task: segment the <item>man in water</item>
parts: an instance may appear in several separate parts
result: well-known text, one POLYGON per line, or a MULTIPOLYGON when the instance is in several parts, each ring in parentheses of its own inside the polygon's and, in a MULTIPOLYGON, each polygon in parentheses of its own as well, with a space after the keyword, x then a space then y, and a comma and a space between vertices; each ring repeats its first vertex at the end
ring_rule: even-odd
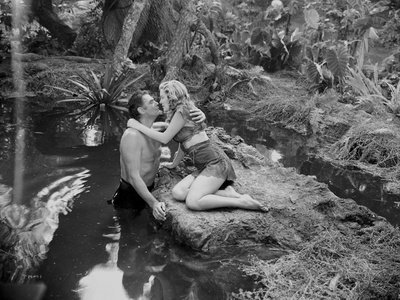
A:
MULTIPOLYGON (((160 163, 161 151, 161 144, 158 142, 144 135, 135 129, 127 128, 122 136, 120 144, 120 156, 121 174, 120 185, 110 202, 117 208, 128 208, 138 210, 142 210, 148 204, 152 210, 154 217, 158 220, 164 221, 166 218, 166 208, 164 202, 160 202, 151 194, 160 163)), ((148 93, 144 91, 138 91, 131 96, 128 106, 130 117, 134 118, 144 125, 150 128, 152 127, 159 130, 164 130, 168 125, 163 122, 153 123, 162 112, 159 108, 159 103, 148 93)), ((199 110, 191 111, 191 115, 194 121, 199 122, 204 121, 205 117, 203 112, 199 110)))

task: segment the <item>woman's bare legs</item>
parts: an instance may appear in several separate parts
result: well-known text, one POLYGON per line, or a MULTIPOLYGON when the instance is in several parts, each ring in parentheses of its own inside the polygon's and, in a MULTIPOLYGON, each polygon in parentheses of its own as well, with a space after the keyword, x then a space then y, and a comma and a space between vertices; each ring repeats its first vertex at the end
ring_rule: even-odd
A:
POLYGON ((172 190, 172 197, 178 201, 185 201, 186 198, 190 188, 195 178, 193 175, 188 175, 184 178, 174 186, 172 190))
POLYGON ((206 210, 224 207, 234 207, 252 210, 264 210, 264 206, 259 201, 255 200, 248 195, 241 195, 235 191, 233 194, 234 189, 228 189, 224 195, 231 194, 231 196, 227 197, 221 195, 224 191, 217 191, 226 180, 216 177, 199 175, 192 183, 186 197, 186 204, 189 209, 196 210, 206 210), (236 196, 240 195, 240 198, 236 196))
MULTIPOLYGON (((172 190, 172 195, 175 200, 180 201, 185 201, 190 188, 195 178, 193 175, 189 175, 176 184, 172 190)), ((225 189, 221 190, 219 190, 214 194, 219 196, 226 197, 238 198, 242 197, 242 194, 238 193, 232 186, 228 185, 225 189)))

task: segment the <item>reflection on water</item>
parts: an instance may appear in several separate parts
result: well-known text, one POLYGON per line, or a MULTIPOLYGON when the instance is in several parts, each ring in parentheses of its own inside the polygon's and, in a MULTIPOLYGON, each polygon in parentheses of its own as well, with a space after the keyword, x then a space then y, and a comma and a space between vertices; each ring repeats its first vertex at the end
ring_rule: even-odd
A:
MULTIPOLYGON (((65 122, 61 121, 55 130, 60 133, 62 132, 69 134, 65 127, 67 125, 73 125, 73 128, 79 132, 76 132, 76 137, 80 139, 83 145, 91 147, 102 145, 109 139, 117 138, 119 140, 122 135, 129 116, 118 109, 114 109, 108 106, 97 106, 92 109, 76 109, 72 111, 70 109, 66 108, 53 113, 52 116, 59 119, 63 118, 65 122)), ((49 122, 45 118, 44 122, 49 122)))
POLYGON ((398 204, 400 200, 398 196, 388 193, 386 188, 387 182, 378 177, 363 173, 359 170, 347 170, 316 158, 311 157, 305 161, 300 169, 300 173, 307 175, 315 175, 318 181, 326 183, 332 192, 342 198, 350 198, 355 200, 358 204, 366 206, 377 214, 386 218, 391 224, 400 226, 400 208, 398 204))
POLYGON ((79 285, 76 291, 78 294, 80 299, 85 300, 111 299, 124 300, 130 299, 122 283, 123 272, 116 266, 119 243, 110 243, 106 245, 106 250, 109 255, 108 261, 105 263, 99 264, 93 267, 83 278, 79 280, 79 285))
POLYGON ((255 285, 251 278, 242 277, 242 273, 238 269, 239 263, 248 263, 248 254, 254 254, 267 259, 275 258, 281 255, 281 251, 271 251, 261 247, 242 247, 242 249, 221 249, 220 253, 207 254, 190 250, 176 244, 171 236, 161 229, 157 229, 157 223, 149 217, 147 209, 140 212, 124 209, 116 209, 114 218, 116 226, 110 229, 109 233, 103 235, 111 240, 106 246, 109 257, 106 263, 98 264, 79 280, 78 294, 81 300, 111 299, 104 295, 113 295, 112 299, 162 299, 166 300, 185 299, 214 299, 218 300, 229 299, 231 291, 237 291, 239 287, 246 289, 252 289, 255 285))
POLYGON ((67 214, 71 209, 72 204, 76 196, 84 191, 85 178, 89 176, 88 172, 85 170, 72 175, 66 176, 56 181, 45 187, 28 203, 25 204, 13 203, 10 191, 0 196, 0 215, 2 220, 9 230, 3 237, 2 245, 9 245, 7 250, 2 257, 3 270, 2 279, 7 282, 11 282, 20 284, 28 282, 35 277, 35 270, 46 257, 48 246, 51 241, 59 223, 59 214, 67 214))
POLYGON ((341 198, 353 198, 358 204, 366 206, 379 215, 385 217, 391 224, 400 226, 400 197, 387 193, 387 182, 378 177, 366 174, 358 170, 346 170, 340 167, 324 161, 313 158, 313 139, 302 136, 293 132, 265 122, 253 120, 246 113, 234 111, 213 111, 208 118, 209 125, 222 127, 233 136, 238 135, 244 138, 245 142, 255 147, 265 156, 273 160, 278 160, 284 167, 293 167, 297 169, 299 173, 307 175, 315 176, 318 181, 327 183, 331 191, 341 198))

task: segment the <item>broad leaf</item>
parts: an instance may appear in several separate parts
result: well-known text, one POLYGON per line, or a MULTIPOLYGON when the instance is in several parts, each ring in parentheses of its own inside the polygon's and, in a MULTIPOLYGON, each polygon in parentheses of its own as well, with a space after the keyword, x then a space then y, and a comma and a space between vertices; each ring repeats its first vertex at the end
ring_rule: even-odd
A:
POLYGON ((312 61, 314 62, 315 61, 312 49, 310 46, 306 46, 305 53, 306 58, 307 58, 312 61))
POLYGON ((310 9, 312 10, 304 10, 304 17, 307 25, 312 28, 317 29, 318 29, 318 25, 319 21, 320 18, 318 12, 314 9, 310 9))
POLYGON ((239 31, 235 31, 232 36, 233 42, 236 43, 240 43, 241 41, 241 33, 239 31))
POLYGON ((361 0, 347 0, 347 1, 351 7, 357 9, 355 10, 361 11, 362 9, 362 4, 361 0))
POLYGON ((340 78, 344 78, 345 75, 348 67, 349 55, 347 51, 347 48, 343 45, 339 45, 336 50, 332 48, 331 49, 327 49, 326 56, 326 60, 329 68, 332 73, 336 76, 340 78))
POLYGON ((241 36, 241 40, 244 44, 251 36, 251 35, 250 31, 246 30, 244 30, 245 31, 242 31, 241 36))
POLYGON ((306 70, 306 76, 307 78, 310 82, 318 84, 320 81, 321 75, 318 68, 316 63, 310 61, 307 65, 306 70))
POLYGON ((241 52, 241 48, 239 44, 234 43, 230 43, 229 46, 230 50, 231 50, 236 54, 240 53, 241 52))
POLYGON ((370 28, 373 24, 372 19, 371 17, 364 17, 366 18, 361 18, 354 21, 353 24, 354 29, 358 29, 362 31, 363 32, 370 28))
POLYGON ((302 56, 301 57, 302 51, 302 46, 300 43, 296 42, 294 42, 290 47, 290 49, 288 45, 289 51, 289 55, 291 60, 295 62, 299 62, 300 61, 302 56))
POLYGON ((253 29, 251 33, 251 44, 254 45, 258 45, 262 43, 263 41, 263 37, 262 32, 260 27, 257 27, 253 29))

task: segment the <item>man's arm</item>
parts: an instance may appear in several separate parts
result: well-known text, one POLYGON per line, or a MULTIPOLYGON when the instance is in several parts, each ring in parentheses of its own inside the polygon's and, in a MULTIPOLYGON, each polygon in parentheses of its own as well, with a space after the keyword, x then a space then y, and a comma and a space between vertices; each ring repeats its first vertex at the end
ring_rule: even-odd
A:
POLYGON ((151 193, 148 189, 146 185, 141 177, 139 172, 141 168, 141 151, 143 147, 144 142, 142 136, 136 132, 132 130, 125 135, 121 141, 121 152, 122 160, 124 164, 127 171, 128 176, 129 177, 125 179, 134 187, 137 192, 142 198, 152 208, 154 217, 159 220, 165 220, 165 203, 158 201, 151 193))

